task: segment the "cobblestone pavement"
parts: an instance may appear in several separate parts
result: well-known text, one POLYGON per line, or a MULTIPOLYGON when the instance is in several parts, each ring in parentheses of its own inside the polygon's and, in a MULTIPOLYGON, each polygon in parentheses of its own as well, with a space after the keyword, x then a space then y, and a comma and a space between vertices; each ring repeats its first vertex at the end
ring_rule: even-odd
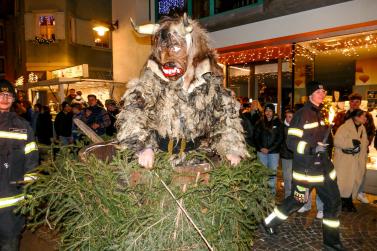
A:
MULTIPOLYGON (((255 240, 255 244, 253 250, 270 250, 268 251, 279 250, 296 251, 322 250, 322 235, 321 220, 315 218, 317 210, 313 209, 308 213, 295 213, 290 216, 288 220, 278 227, 278 234, 275 236, 269 236, 261 230, 258 231, 255 240)), ((367 204, 355 203, 358 210, 356 213, 342 213, 340 217, 341 226, 340 227, 342 243, 348 250, 358 250, 362 251, 377 250, 377 204, 367 204)))

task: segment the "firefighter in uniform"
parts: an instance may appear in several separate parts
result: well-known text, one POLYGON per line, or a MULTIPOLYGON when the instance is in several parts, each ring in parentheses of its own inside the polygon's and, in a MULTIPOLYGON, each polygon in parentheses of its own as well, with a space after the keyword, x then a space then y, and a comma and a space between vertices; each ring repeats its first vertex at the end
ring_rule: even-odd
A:
POLYGON ((0 251, 15 251, 19 249, 19 239, 24 223, 24 218, 14 213, 15 205, 24 198, 22 186, 24 183, 34 179, 37 176, 28 172, 38 165, 38 153, 37 146, 34 140, 34 134, 28 122, 15 113, 10 111, 16 96, 14 88, 11 83, 6 80, 0 80, 0 251))
POLYGON ((294 115, 289 128, 286 142, 288 147, 293 151, 293 168, 292 191, 291 195, 284 200, 281 205, 275 207, 272 213, 263 222, 264 229, 270 234, 275 234, 275 227, 287 219, 289 215, 299 209, 310 199, 309 192, 315 187, 320 198, 324 203, 324 216, 322 221, 323 233, 323 237, 325 250, 345 250, 340 241, 339 230, 340 223, 338 218, 341 202, 340 195, 336 181, 336 172, 327 152, 327 139, 329 136, 331 128, 325 125, 321 111, 322 103, 326 93, 322 85, 317 82, 312 81, 307 84, 307 93, 310 101, 294 115))

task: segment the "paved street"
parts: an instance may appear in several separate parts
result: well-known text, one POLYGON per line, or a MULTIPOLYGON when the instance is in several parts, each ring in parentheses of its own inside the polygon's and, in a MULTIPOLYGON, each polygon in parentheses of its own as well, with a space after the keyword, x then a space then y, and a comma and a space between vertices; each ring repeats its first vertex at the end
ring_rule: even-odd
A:
MULTIPOLYGON (((285 250, 290 251, 297 250, 321 250, 322 246, 322 238, 321 221, 315 218, 316 214, 316 210, 312 208, 310 212, 302 214, 296 213, 292 214, 288 221, 286 222, 278 228, 279 232, 278 236, 268 236, 260 230, 257 234, 255 242, 254 250, 267 250, 271 251, 276 250, 285 250)), ((340 218, 341 224, 341 235, 344 246, 349 250, 361 250, 359 251, 377 250, 377 205, 373 204, 365 204, 357 203, 356 206, 358 210, 357 213, 342 213, 340 218)), ((376 199, 376 196, 369 196, 370 200, 376 199)))

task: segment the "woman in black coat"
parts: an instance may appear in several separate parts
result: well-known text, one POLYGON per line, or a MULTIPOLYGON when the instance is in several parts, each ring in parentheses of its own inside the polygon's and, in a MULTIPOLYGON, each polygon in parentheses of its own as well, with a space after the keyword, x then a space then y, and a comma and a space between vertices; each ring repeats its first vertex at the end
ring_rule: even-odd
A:
POLYGON ((51 139, 53 136, 53 130, 52 117, 50 113, 50 110, 48 106, 43 106, 37 120, 36 127, 36 133, 37 141, 42 144, 49 145, 51 145, 51 139))

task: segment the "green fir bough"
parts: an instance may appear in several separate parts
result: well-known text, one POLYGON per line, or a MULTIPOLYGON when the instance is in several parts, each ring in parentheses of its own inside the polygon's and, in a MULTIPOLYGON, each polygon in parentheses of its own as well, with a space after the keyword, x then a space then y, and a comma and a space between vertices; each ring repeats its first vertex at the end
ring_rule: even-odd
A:
MULTIPOLYGON (((25 188, 30 196, 21 204, 20 211, 28 216, 29 227, 36 228, 41 225, 47 225, 51 228, 57 229, 61 237, 60 249, 66 250, 207 250, 206 245, 194 228, 184 215, 161 182, 162 178, 185 208, 210 244, 216 250, 249 250, 253 243, 253 234, 262 218, 271 207, 273 202, 268 185, 268 170, 253 157, 243 161, 236 167, 231 167, 226 163, 219 163, 210 173, 209 183, 198 182, 188 185, 184 193, 182 187, 171 182, 175 174, 168 161, 168 156, 163 153, 156 155, 155 168, 151 171, 140 168, 130 152, 120 152, 111 163, 104 163, 91 156, 85 163, 81 162, 72 154, 65 152, 54 161, 41 167, 44 173, 49 173, 25 188)), ((197 157, 201 155, 193 153, 197 157)))

